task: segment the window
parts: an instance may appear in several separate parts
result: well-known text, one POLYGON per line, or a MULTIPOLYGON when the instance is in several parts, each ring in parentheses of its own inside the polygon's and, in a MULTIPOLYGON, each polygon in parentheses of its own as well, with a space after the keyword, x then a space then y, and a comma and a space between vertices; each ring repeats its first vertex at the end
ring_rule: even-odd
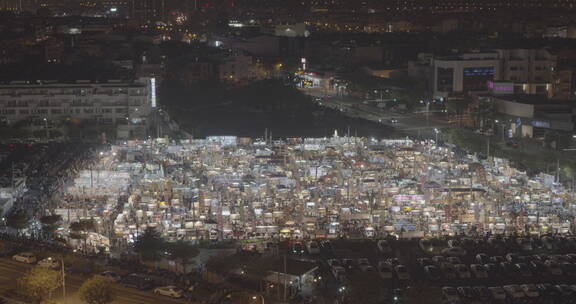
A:
POLYGON ((62 110, 60 109, 52 109, 51 112, 51 114, 61 114, 62 112, 62 110))
POLYGON ((29 110, 19 110, 19 114, 25 115, 29 114, 29 110))

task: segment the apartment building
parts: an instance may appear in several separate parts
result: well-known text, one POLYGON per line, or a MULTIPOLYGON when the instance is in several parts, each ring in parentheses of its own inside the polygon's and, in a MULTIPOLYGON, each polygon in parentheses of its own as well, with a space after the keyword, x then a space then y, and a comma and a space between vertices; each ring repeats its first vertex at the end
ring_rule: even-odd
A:
POLYGON ((32 121, 41 120, 59 122, 73 119, 83 121, 88 121, 103 125, 113 125, 117 127, 118 138, 127 138, 145 131, 148 124, 152 108, 156 106, 156 80, 152 78, 140 78, 130 81, 110 80, 106 82, 95 82, 87 80, 78 80, 72 83, 46 80, 36 81, 16 81, 0 84, 0 121, 7 124, 11 124, 21 121, 32 121))

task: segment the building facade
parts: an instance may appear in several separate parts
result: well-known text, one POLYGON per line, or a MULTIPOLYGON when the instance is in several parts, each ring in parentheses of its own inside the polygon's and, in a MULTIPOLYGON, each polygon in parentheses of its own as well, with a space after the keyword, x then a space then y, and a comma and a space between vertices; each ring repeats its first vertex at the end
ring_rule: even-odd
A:
POLYGON ((486 90, 487 83, 492 80, 499 79, 500 75, 500 61, 497 52, 481 52, 476 53, 468 53, 452 57, 438 58, 433 60, 433 79, 434 97, 439 98, 445 98, 454 93, 480 91, 486 90))
POLYGON ((482 92, 488 90, 488 84, 492 81, 506 81, 514 84, 514 93, 521 94, 536 94, 550 97, 554 96, 554 86, 556 71, 557 57, 545 49, 497 49, 489 52, 483 52, 467 53, 450 57, 434 58, 433 63, 433 85, 435 98, 445 98, 454 93, 482 92))
POLYGON ((35 121, 60 122, 74 120, 87 121, 103 125, 116 125, 120 138, 129 137, 147 128, 152 110, 156 105, 155 78, 140 78, 132 81, 111 80, 107 82, 93 82, 85 80, 78 80, 73 83, 65 83, 54 81, 38 81, 33 83, 24 81, 14 81, 4 84, 0 84, 0 121, 7 124, 11 124, 21 121, 35 121))

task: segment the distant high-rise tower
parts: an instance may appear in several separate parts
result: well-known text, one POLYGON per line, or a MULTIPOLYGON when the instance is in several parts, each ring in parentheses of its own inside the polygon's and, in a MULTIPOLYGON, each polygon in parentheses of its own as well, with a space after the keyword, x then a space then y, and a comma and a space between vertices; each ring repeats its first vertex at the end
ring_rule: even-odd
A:
POLYGON ((167 17, 166 4, 166 0, 132 0, 132 18, 136 19, 141 26, 146 25, 152 24, 158 21, 165 21, 167 17))

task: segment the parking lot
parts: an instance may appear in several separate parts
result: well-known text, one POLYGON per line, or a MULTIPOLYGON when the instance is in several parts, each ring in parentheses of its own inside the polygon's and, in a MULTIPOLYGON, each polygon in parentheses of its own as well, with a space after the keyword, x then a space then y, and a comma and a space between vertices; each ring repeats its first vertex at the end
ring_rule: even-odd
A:
POLYGON ((382 293, 389 303, 411 302, 417 299, 422 303, 574 303, 572 298, 576 293, 576 238, 563 236, 525 237, 510 236, 506 237, 482 236, 484 237, 458 237, 450 239, 396 240, 393 236, 387 240, 317 240, 320 251, 316 254, 310 254, 309 243, 303 241, 301 247, 306 249, 303 254, 289 250, 294 259, 316 260, 320 266, 320 276, 326 279, 325 287, 326 293, 338 297, 341 292, 345 301, 346 286, 354 286, 356 282, 350 281, 359 278, 369 278, 375 281, 365 283, 383 289, 382 293), (358 276, 359 272, 373 275, 358 276), (404 265, 406 272, 402 270, 404 265))

